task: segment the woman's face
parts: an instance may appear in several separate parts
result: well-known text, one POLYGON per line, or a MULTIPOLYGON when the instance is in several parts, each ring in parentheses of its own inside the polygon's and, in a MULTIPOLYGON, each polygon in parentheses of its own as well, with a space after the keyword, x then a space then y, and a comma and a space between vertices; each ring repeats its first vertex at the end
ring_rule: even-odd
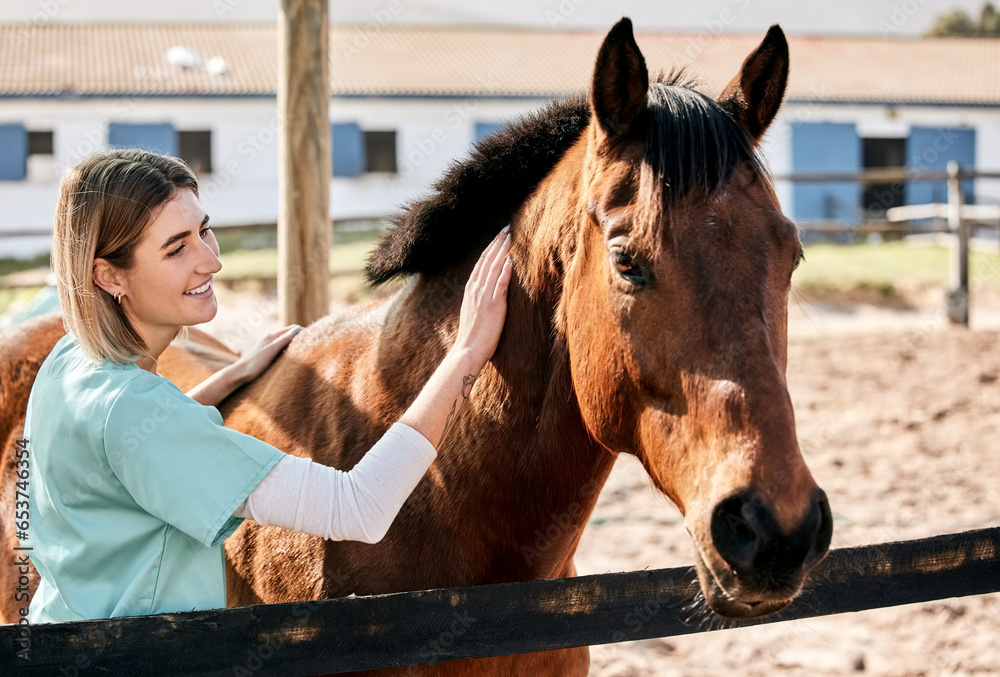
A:
POLYGON ((203 323, 213 319, 218 309, 212 281, 213 275, 221 269, 218 243, 208 223, 208 218, 192 190, 177 189, 175 196, 162 205, 145 231, 135 253, 134 267, 125 274, 122 304, 133 325, 150 347, 171 340, 180 327, 203 323))

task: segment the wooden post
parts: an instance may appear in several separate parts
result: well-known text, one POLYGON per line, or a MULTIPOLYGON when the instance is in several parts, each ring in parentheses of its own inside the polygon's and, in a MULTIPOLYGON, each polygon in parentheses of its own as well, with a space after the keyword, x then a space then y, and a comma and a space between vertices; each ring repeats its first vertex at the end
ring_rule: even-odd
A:
POLYGON ((327 0, 282 0, 278 26, 280 38, 277 102, 281 129, 279 141, 278 285, 281 323, 307 325, 328 313, 329 305, 328 293, 330 230, 329 196, 331 177, 331 154, 328 106, 330 91, 328 52, 329 33, 327 0))
POLYGON ((949 321, 967 327, 969 322, 969 294, 968 273, 969 239, 968 225, 962 220, 962 206, 963 198, 960 179, 961 173, 959 166, 955 161, 950 161, 947 166, 948 176, 947 190, 948 200, 948 226, 954 236, 951 245, 951 259, 949 275, 949 288, 947 292, 947 305, 949 321))

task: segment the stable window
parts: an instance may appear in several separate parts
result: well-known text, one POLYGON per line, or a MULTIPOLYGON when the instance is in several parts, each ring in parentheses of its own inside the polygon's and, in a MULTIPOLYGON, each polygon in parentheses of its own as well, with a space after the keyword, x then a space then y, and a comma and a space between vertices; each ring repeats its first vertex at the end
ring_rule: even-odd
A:
POLYGON ((505 125, 500 122, 485 122, 481 121, 475 123, 475 142, 477 143, 483 140, 487 136, 503 128, 505 125))
MULTIPOLYGON (((961 168, 972 169, 976 168, 976 130, 968 127, 923 127, 915 126, 910 129, 910 134, 906 141, 906 167, 912 171, 941 172, 946 170, 949 161, 956 161, 961 168)), ((906 204, 911 205, 934 203, 946 203, 948 198, 946 181, 909 181, 906 190, 906 204)), ((974 204, 974 181, 969 179, 962 181, 962 189, 965 203, 974 204)))
POLYGON ((197 175, 212 173, 211 130, 182 130, 177 133, 179 157, 186 162, 197 175))
POLYGON ((25 179, 30 182, 41 183, 53 183, 59 180, 61 173, 61 168, 55 163, 54 148, 54 135, 52 130, 34 130, 27 132, 27 153, 26 164, 27 170, 25 179))
POLYGON ((54 155, 54 140, 52 131, 28 131, 28 155, 54 155))
POLYGON ((177 156, 177 132, 170 123, 133 123, 111 122, 108 129, 108 144, 113 149, 123 149, 136 148, 166 155, 177 156))
MULTIPOLYGON (((861 145, 856 126, 852 123, 810 122, 792 123, 792 173, 820 174, 838 174, 857 173, 861 167, 861 145)), ((793 217, 800 221, 834 221, 851 222, 856 220, 860 196, 860 186, 858 181, 796 181, 793 185, 793 217)))
POLYGON ((20 124, 0 124, 0 181, 20 181, 25 180, 28 149, 28 135, 24 126, 20 124))
POLYGON ((382 172, 397 173, 396 131, 366 131, 364 133, 365 159, 365 172, 382 172))
MULTIPOLYGON (((863 138, 862 143, 862 161, 864 169, 901 169, 905 167, 906 145, 906 138, 863 138)), ((863 186, 861 206, 865 217, 871 219, 885 219, 887 209, 905 205, 905 183, 897 181, 886 183, 868 183, 863 186)))

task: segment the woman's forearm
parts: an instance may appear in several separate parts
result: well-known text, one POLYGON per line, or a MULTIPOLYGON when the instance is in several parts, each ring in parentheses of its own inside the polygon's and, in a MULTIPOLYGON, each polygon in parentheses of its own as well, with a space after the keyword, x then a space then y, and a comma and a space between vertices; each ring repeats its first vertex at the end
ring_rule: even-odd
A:
POLYGON ((291 325, 269 333, 249 349, 233 363, 221 369, 186 394, 202 405, 217 406, 238 388, 251 382, 263 372, 301 329, 300 325, 291 325))
POLYGON ((201 404, 211 406, 217 406, 234 391, 251 380, 247 377, 244 365, 237 362, 218 371, 186 393, 190 397, 201 404))
POLYGON ((480 360, 467 351, 453 349, 446 356, 415 400, 399 420, 420 433, 438 450, 455 422, 461 408, 469 397, 473 386, 483 366, 480 360))
POLYGON ((442 362, 400 421, 419 432, 438 449, 452 427, 480 372, 497 347, 505 319, 507 290, 512 274, 511 262, 507 256, 512 243, 506 227, 481 255, 466 285, 455 343, 442 362))

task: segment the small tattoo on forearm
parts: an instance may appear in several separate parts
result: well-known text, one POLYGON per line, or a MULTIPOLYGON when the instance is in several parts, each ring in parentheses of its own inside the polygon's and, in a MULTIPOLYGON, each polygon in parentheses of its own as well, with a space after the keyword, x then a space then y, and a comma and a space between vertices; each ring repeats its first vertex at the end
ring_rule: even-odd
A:
POLYGON ((476 375, 468 374, 463 379, 463 386, 462 395, 463 399, 467 400, 471 394, 472 388, 476 380, 476 375))
MULTIPOLYGON (((437 446, 439 448, 452 427, 457 416, 459 405, 459 399, 456 398, 446 419, 445 425, 440 439, 437 446)), ((461 396, 462 403, 470 397, 472 388, 476 380, 476 375, 470 374, 463 377, 463 382, 461 396)))

